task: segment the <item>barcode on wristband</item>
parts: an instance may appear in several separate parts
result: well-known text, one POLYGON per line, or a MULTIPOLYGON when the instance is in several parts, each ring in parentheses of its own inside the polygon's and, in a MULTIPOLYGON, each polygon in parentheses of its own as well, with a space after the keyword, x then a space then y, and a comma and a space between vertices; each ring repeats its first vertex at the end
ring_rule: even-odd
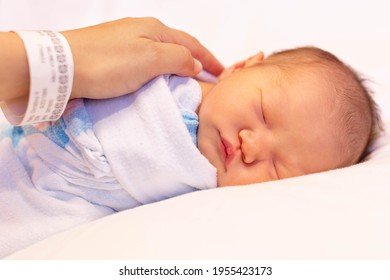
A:
POLYGON ((28 59, 30 76, 30 88, 27 107, 23 116, 15 116, 15 119, 10 123, 21 125, 47 121, 54 121, 60 118, 68 102, 72 88, 74 71, 72 53, 69 45, 64 36, 58 32, 50 31, 17 31, 16 33, 21 37, 24 43, 28 59))

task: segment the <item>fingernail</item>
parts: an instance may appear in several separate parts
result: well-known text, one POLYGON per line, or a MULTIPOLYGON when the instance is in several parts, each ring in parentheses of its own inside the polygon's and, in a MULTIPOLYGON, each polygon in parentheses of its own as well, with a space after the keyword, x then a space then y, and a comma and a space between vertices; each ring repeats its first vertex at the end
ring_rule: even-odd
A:
POLYGON ((194 58, 194 70, 197 74, 198 73, 203 69, 202 63, 198 60, 194 58))

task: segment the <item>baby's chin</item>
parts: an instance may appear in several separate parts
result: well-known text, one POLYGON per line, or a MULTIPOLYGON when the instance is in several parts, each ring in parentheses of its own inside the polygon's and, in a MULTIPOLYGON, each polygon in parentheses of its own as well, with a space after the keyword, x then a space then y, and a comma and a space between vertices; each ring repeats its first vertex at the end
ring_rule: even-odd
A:
POLYGON ((222 169, 217 166, 214 165, 210 162, 217 170, 217 187, 222 187, 229 186, 229 181, 226 177, 225 171, 224 168, 222 169))
POLYGON ((222 187, 237 186, 241 186, 246 185, 249 183, 241 182, 239 181, 241 180, 231 180, 224 178, 219 178, 217 175, 217 187, 222 187))
POLYGON ((239 186, 241 186, 260 183, 266 182, 271 180, 263 180, 259 179, 253 180, 255 179, 242 178, 235 176, 230 176, 224 172, 226 171, 224 170, 220 171, 217 167, 217 187, 239 186))
POLYGON ((240 178, 235 178, 233 179, 225 173, 225 170, 219 170, 217 167, 217 187, 226 187, 231 186, 246 185, 245 181, 238 179, 240 178))

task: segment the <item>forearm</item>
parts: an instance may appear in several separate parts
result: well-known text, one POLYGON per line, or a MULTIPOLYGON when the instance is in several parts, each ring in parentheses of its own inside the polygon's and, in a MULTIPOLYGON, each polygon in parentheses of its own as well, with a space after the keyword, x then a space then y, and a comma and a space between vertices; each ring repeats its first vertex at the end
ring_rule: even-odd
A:
MULTIPOLYGON (((35 108, 31 106, 31 113, 27 105, 31 98, 38 102, 45 115, 50 111, 50 116, 56 117, 60 109, 56 107, 50 107, 52 103, 39 99, 46 97, 46 93, 35 95, 35 87, 38 82, 41 89, 47 89, 41 85, 41 77, 36 75, 38 69, 46 83, 59 81, 61 85, 48 93, 51 97, 59 92, 56 105, 62 106, 67 101, 69 90, 72 90, 70 98, 110 98, 133 92, 155 77, 162 74, 175 74, 181 76, 194 76, 200 72, 203 67, 214 75, 218 75, 224 69, 220 62, 204 47, 194 38, 186 33, 166 26, 156 19, 150 18, 127 18, 84 28, 62 32, 66 40, 67 60, 71 58, 73 62, 69 73, 72 83, 62 85, 70 80, 60 75, 63 79, 53 79, 49 70, 44 73, 45 68, 39 66, 48 62, 42 58, 42 50, 35 48, 33 52, 30 43, 35 42, 36 37, 28 36, 26 46, 26 37, 12 32, 0 32, 0 104, 7 117, 11 115, 19 119, 10 121, 17 124, 26 122, 28 118, 38 121, 35 108), (29 96, 30 89, 34 92, 34 96, 29 96), (32 72, 30 78, 30 67, 32 72)), ((55 67, 59 72, 65 73, 66 67, 55 67)), ((57 40, 51 40, 50 43, 56 44, 57 40)), ((56 39, 63 41, 62 35, 56 39)), ((29 104, 39 104, 33 102, 29 104)))
POLYGON ((7 101, 27 96, 29 91, 29 71, 27 58, 23 43, 19 36, 13 32, 0 32, 0 82, 0 101, 7 101))

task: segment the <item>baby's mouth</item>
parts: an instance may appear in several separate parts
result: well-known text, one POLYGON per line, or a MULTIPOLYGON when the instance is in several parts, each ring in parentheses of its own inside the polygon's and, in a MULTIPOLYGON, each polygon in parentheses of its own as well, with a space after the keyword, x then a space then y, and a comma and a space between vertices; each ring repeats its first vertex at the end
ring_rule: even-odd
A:
POLYGON ((231 143, 222 137, 221 138, 221 148, 224 161, 224 165, 225 169, 226 170, 228 166, 232 161, 234 159, 235 153, 233 146, 231 143))

